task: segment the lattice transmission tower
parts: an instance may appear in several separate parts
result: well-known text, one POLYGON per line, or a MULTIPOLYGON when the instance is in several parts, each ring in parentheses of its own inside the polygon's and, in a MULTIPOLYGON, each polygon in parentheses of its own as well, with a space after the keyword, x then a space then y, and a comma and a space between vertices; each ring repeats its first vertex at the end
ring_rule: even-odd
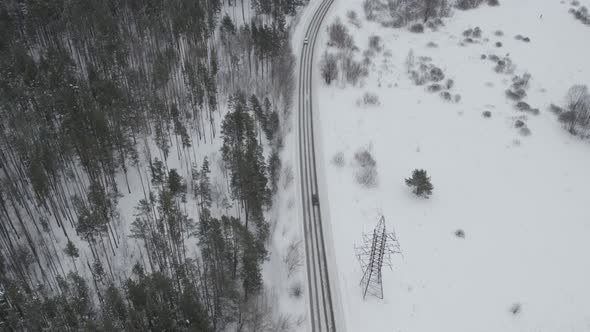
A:
POLYGON ((363 233, 363 245, 355 248, 356 254, 362 269, 363 275, 360 283, 363 289, 363 298, 366 298, 367 294, 383 299, 382 268, 385 265, 392 269, 391 256, 396 253, 401 254, 401 249, 394 231, 388 232, 387 233, 384 216, 382 216, 371 234, 363 233))

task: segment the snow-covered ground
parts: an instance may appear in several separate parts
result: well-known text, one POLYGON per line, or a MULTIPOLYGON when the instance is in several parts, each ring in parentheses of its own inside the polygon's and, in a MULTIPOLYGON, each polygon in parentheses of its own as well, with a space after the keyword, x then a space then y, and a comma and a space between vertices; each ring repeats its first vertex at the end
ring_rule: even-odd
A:
MULTIPOLYGON (((365 20, 361 0, 337 0, 325 23, 330 23, 339 16, 351 32, 359 50, 354 57, 361 60, 371 34, 382 37, 384 49, 370 58, 369 77, 354 87, 340 79, 329 87, 323 83, 316 63, 316 127, 324 182, 320 198, 329 217, 334 256, 332 273, 340 298, 347 331, 590 331, 590 143, 569 135, 548 110, 549 103, 562 104, 568 88, 574 84, 590 84, 590 30, 568 14, 569 5, 555 0, 504 0, 499 7, 484 6, 467 12, 456 11, 436 33, 428 29, 422 34, 414 34, 405 29, 386 28, 365 20), (355 256, 354 246, 362 244, 362 233, 372 230, 381 214, 385 216, 388 228, 395 229, 404 255, 394 257, 394 270, 384 269, 384 300, 369 298, 363 300, 360 286, 361 270, 355 256), (451 94, 461 94, 461 102, 446 102, 436 93, 428 93, 424 86, 416 86, 409 80, 405 63, 410 49, 416 57, 426 56, 456 83, 451 94), (378 185, 368 190, 356 183, 354 153, 367 147, 377 161, 378 185), (519 112, 505 95, 513 77, 526 72, 532 75, 525 101, 541 111, 537 116, 519 112), (434 192, 430 199, 415 198, 404 182, 414 168, 425 168, 433 180, 434 192), (508 55, 516 67, 513 75, 495 73, 493 61, 481 59, 482 54, 508 55), (476 42, 463 45, 463 30, 481 27, 482 35, 476 42), (365 92, 376 93, 381 103, 376 106, 358 106, 365 92), (356 10, 362 25, 359 29, 348 22, 346 12, 356 10), (532 133, 528 136, 522 136, 513 124, 522 118, 532 133), (345 166, 337 167, 331 160, 339 151, 344 154, 345 166), (529 44, 514 38, 517 33, 530 38, 529 44), (456 237, 454 231, 464 230, 465 238, 456 237), (520 312, 513 314, 510 309, 520 303, 520 312), (491 118, 482 117, 483 111, 491 111, 491 118), (439 47, 426 47, 431 40, 439 47), (503 31, 503 36, 494 35, 497 30, 503 31)), ((336 53, 336 49, 326 46, 327 33, 323 30, 316 61, 325 50, 336 53)))

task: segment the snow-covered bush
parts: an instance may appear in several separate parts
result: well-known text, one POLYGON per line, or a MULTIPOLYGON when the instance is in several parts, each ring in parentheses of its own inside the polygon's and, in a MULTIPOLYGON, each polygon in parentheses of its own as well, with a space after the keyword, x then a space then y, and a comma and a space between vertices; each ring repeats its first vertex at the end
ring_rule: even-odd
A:
POLYGON ((344 154, 343 152, 339 152, 335 154, 332 159, 332 164, 333 164, 338 167, 343 167, 345 163, 345 159, 344 154))
POLYGON ((482 31, 481 28, 477 27, 473 28, 470 28, 466 30, 463 32, 463 36, 467 37, 471 37, 479 39, 482 35, 482 31))
POLYGON ((484 111, 482 114, 484 118, 491 118, 492 113, 489 111, 484 111))
POLYGON ((447 79, 446 83, 445 84, 446 89, 452 89, 454 85, 454 80, 450 79, 447 79))
POLYGON ((287 269, 287 274, 289 277, 300 268, 303 264, 303 260, 304 258, 302 250, 302 244, 301 240, 292 240, 289 245, 287 249, 287 253, 283 259, 287 269))
POLYGON ((590 130, 590 93, 586 85, 573 85, 568 91, 565 99, 566 103, 565 109, 559 115, 559 121, 564 124, 570 133, 575 134, 579 131, 586 131, 590 130))
POLYGON ((432 93, 441 91, 442 90, 442 86, 439 84, 435 84, 437 83, 433 84, 432 84, 427 87, 427 91, 432 93))
POLYGON ((362 78, 368 75, 368 71, 366 67, 361 64, 353 59, 351 54, 345 54, 342 59, 342 67, 346 81, 354 85, 362 78))
MULTIPOLYGON (((496 67, 494 68, 495 72, 500 73, 505 73, 509 74, 513 73, 515 68, 512 62, 508 57, 504 57, 503 59, 499 60, 497 60, 496 67)), ((488 57, 492 60, 497 59, 497 55, 496 58, 492 58, 492 56, 488 57)))
POLYGON ((452 100, 452 96, 450 92, 446 91, 444 91, 440 93, 441 98, 445 100, 446 101, 450 101, 452 100))
POLYGON ((590 25, 590 14, 587 8, 588 7, 583 6, 578 9, 577 10, 572 8, 570 11, 576 19, 587 25, 590 25))
POLYGON ((403 27, 410 23, 418 21, 424 22, 434 28, 443 23, 435 19, 448 16, 450 12, 450 5, 448 0, 365 0, 363 6, 367 20, 376 21, 385 26, 398 28, 403 27), (434 20, 432 24, 428 24, 429 20, 434 20))
POLYGON ((519 101, 523 99, 526 95, 526 91, 523 89, 519 89, 515 90, 508 89, 505 93, 508 98, 515 101, 519 101))
POLYGON ((373 35, 369 37, 369 49, 375 52, 379 52, 382 50, 381 39, 380 37, 376 35, 373 35))
POLYGON ((355 174, 355 178, 357 182, 364 187, 369 188, 375 188, 378 184, 377 177, 376 162, 374 158, 368 149, 361 149, 355 153, 355 159, 357 170, 355 174))
POLYGON ((539 109, 535 108, 533 108, 527 103, 523 101, 518 101, 520 102, 516 103, 515 108, 520 111, 529 113, 534 115, 538 115, 540 113, 539 109))
POLYGON ((329 42, 327 43, 331 46, 334 46, 338 48, 345 49, 350 49, 354 48, 354 42, 351 35, 348 32, 348 30, 340 20, 341 19, 337 18, 334 23, 331 24, 328 28, 329 42))
POLYGON ((516 303, 511 306, 510 311, 513 315, 516 315, 520 313, 522 309, 522 307, 520 303, 516 303))
POLYGON ((350 23, 356 27, 359 28, 361 27, 361 24, 358 18, 358 14, 353 10, 351 10, 347 12, 347 17, 350 23))
POLYGON ((435 82, 439 82, 443 80, 445 77, 444 72, 439 68, 435 66, 432 66, 430 69, 430 79, 435 82))
POLYGON ((338 77, 338 71, 337 58, 335 55, 325 52, 321 60, 320 65, 321 76, 328 85, 334 80, 338 77))
POLYGON ((529 136, 531 135, 531 131, 528 127, 524 126, 519 129, 519 134, 522 136, 529 136))
POLYGON ((467 10, 476 8, 484 2, 484 0, 457 0, 456 4, 457 8, 461 9, 462 10, 467 10))
POLYGON ((366 92, 363 96, 363 104, 366 105, 372 106, 379 105, 380 103, 378 95, 368 92, 366 92))
POLYGON ((415 23, 410 26, 409 30, 414 33, 423 33, 424 31, 424 26, 420 23, 415 23))
POLYGON ((289 295, 292 297, 296 298, 300 298, 302 294, 302 288, 301 283, 297 282, 290 287, 289 291, 289 295))
POLYGON ((561 114, 564 110, 560 107, 552 103, 551 103, 549 107, 549 110, 553 113, 557 115, 561 114))

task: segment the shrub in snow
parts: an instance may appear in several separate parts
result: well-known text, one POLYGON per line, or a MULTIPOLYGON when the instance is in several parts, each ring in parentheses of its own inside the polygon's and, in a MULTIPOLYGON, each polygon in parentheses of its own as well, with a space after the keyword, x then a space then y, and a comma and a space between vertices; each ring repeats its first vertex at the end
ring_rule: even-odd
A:
POLYGON ((362 101, 364 105, 371 106, 375 106, 380 104, 379 99, 379 97, 375 94, 367 92, 363 95, 363 97, 362 101))
POLYGON ((446 82, 445 87, 446 85, 446 89, 452 89, 454 85, 454 80, 450 79, 449 78, 446 82))
POLYGON ((520 120, 516 120, 514 125, 516 129, 517 128, 521 128, 525 126, 525 122, 519 119, 520 120))
POLYGON ((440 93, 441 97, 442 98, 447 101, 451 101, 452 97, 452 96, 448 91, 444 91, 440 93))
POLYGON ((487 0, 487 4, 490 6, 498 6, 500 5, 499 0, 487 0))
POLYGON ((496 30, 494 33, 494 35, 500 37, 504 35, 503 31, 499 30, 496 30))
POLYGON ((512 73, 514 70, 514 66, 509 58, 506 57, 502 59, 497 61, 496 67, 493 69, 498 73, 512 73))
POLYGON ((427 23, 432 20, 435 26, 442 25, 442 21, 440 21, 440 17, 448 16, 450 12, 450 2, 446 0, 389 0, 385 1, 373 0, 365 0, 364 8, 368 16, 376 18, 379 11, 387 14, 381 16, 381 23, 389 26, 398 27, 402 27, 411 22, 420 21, 427 23))
POLYGON ((406 55, 405 65, 407 73, 410 73, 414 66, 415 62, 415 58, 413 50, 410 50, 408 53, 407 57, 406 55))
POLYGON ((567 128, 571 133, 575 133, 579 130, 590 130, 590 93, 587 86, 583 85, 574 85, 569 89, 565 99, 566 103, 565 110, 559 114, 559 119, 567 128))
POLYGON ((333 164, 338 167, 343 167, 345 163, 345 159, 344 154, 343 152, 338 152, 333 156, 332 161, 333 164))
POLYGON ((351 10, 347 12, 347 17, 350 23, 356 27, 359 28, 361 27, 361 24, 359 20, 358 21, 358 16, 356 12, 352 10, 351 10))
POLYGON ((300 298, 302 294, 302 288, 300 283, 295 283, 297 284, 292 285, 289 290, 289 295, 292 297, 296 298, 300 298))
POLYGON ((423 33, 424 31, 424 26, 422 24, 418 23, 411 25, 409 30, 414 33, 423 33))
POLYGON ((354 46, 354 42, 351 35, 348 33, 348 29, 342 23, 338 17, 334 23, 329 26, 328 25, 329 44, 334 46, 338 48, 345 48, 352 49, 354 46))
POLYGON ((482 60, 484 60, 488 57, 484 54, 482 54, 481 57, 482 60))
POLYGON ((359 79, 368 75, 368 70, 359 62, 353 60, 351 54, 345 56, 342 60, 342 68, 344 72, 345 77, 348 82, 354 85, 358 82, 359 79))
POLYGON ((337 59, 335 55, 325 52, 321 60, 320 65, 321 75, 326 83, 329 85, 332 81, 336 79, 338 75, 337 59))
POLYGON ((516 303, 511 306, 510 311, 513 315, 516 315, 520 313, 522 309, 522 308, 520 303, 516 303))
POLYGON ((523 136, 529 136, 531 134, 531 130, 528 127, 524 126, 519 129, 519 134, 523 136))
POLYGON ((369 49, 375 52, 380 52, 382 49, 381 42, 381 38, 378 36, 374 35, 369 37, 369 49))
POLYGON ((433 186, 428 176, 426 171, 422 169, 415 169, 412 174, 412 177, 405 179, 406 185, 411 188, 413 193, 417 196, 427 198, 432 194, 433 186))
POLYGON ((360 168, 355 175, 355 176, 357 183, 358 183, 364 187, 369 188, 373 188, 377 186, 377 172, 375 168, 360 168))
POLYGON ((356 152, 354 158, 358 169, 355 176, 357 182, 364 187, 368 188, 372 188, 377 186, 377 177, 376 162, 372 155, 368 149, 363 149, 356 152))
POLYGON ((491 113, 490 111, 485 111, 482 113, 483 117, 488 118, 490 118, 492 114, 491 113))
POLYGON ((461 101, 461 95, 457 94, 454 96, 454 101, 457 103, 461 101))
POLYGON ((482 0, 457 0, 456 4, 457 8, 458 8, 462 10, 467 10, 476 8, 484 1, 482 0))
POLYGON ((501 42, 497 42, 496 41, 495 46, 499 48, 500 47, 502 47, 502 43, 501 42))
POLYGON ((303 246, 301 241, 292 240, 289 245, 288 250, 287 248, 287 253, 283 260, 287 268, 287 273, 289 277, 295 272, 303 265, 303 261, 304 257, 301 247, 303 246))
POLYGON ((437 24, 436 23, 432 21, 429 21, 425 23, 426 27, 431 29, 432 30, 436 31, 438 28, 437 24))
POLYGON ((441 91, 442 90, 442 86, 439 84, 432 84, 427 87, 427 91, 432 93, 441 91))
POLYGON ((587 25, 590 25, 590 15, 588 9, 584 6, 576 10, 577 9, 572 8, 568 11, 573 14, 576 19, 587 25))
POLYGON ((360 167, 374 167, 376 166, 376 162, 372 155, 368 149, 364 149, 357 151, 355 154, 355 160, 360 167))
POLYGON ((559 115, 560 114, 563 112, 563 109, 560 107, 552 103, 551 103, 549 107, 549 110, 555 114, 559 115))
POLYGON ((427 75, 424 74, 426 73, 415 71, 415 70, 410 72, 410 77, 416 86, 417 85, 422 85, 426 83, 427 81, 427 75))
POLYGON ((529 73, 526 73, 521 77, 517 75, 513 77, 512 81, 512 85, 513 89, 528 89, 529 83, 531 76, 529 73))
POLYGON ((475 27, 477 28, 473 29, 472 36, 475 38, 481 38, 482 32, 482 31, 479 27, 475 27))
POLYGON ((442 69, 441 69, 437 67, 434 67, 430 69, 430 79, 435 82, 437 82, 442 81, 445 77, 444 73, 443 73, 442 69))
POLYGON ((459 230, 456 230, 454 234, 455 234, 456 237, 461 238, 465 238, 465 234, 463 230, 461 229, 457 229, 459 230))
POLYGON ((519 110, 522 111, 527 111, 531 109, 530 105, 528 103, 521 101, 514 106, 519 110))
POLYGON ((524 89, 520 89, 514 90, 509 89, 507 90, 506 91, 506 96, 510 99, 515 101, 519 101, 523 99, 526 95, 526 91, 524 89))
POLYGON ((528 37, 524 37, 522 40, 525 42, 530 42, 530 38, 528 37))
POLYGON ((437 48, 438 46, 439 45, 434 42, 428 42, 426 46, 430 48, 437 48))

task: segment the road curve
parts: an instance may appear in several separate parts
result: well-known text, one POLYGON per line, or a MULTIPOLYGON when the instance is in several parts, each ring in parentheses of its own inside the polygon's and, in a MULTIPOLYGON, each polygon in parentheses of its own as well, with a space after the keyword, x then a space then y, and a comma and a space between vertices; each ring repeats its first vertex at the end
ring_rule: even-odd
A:
POLYGON ((308 321, 312 332, 336 331, 334 315, 334 309, 330 285, 320 208, 318 198, 318 187, 312 113, 312 82, 313 58, 316 39, 323 20, 334 0, 322 0, 312 17, 305 34, 305 38, 308 42, 303 44, 300 59, 298 97, 298 126, 300 171, 301 199, 303 211, 303 217, 308 285, 309 317, 308 321))

